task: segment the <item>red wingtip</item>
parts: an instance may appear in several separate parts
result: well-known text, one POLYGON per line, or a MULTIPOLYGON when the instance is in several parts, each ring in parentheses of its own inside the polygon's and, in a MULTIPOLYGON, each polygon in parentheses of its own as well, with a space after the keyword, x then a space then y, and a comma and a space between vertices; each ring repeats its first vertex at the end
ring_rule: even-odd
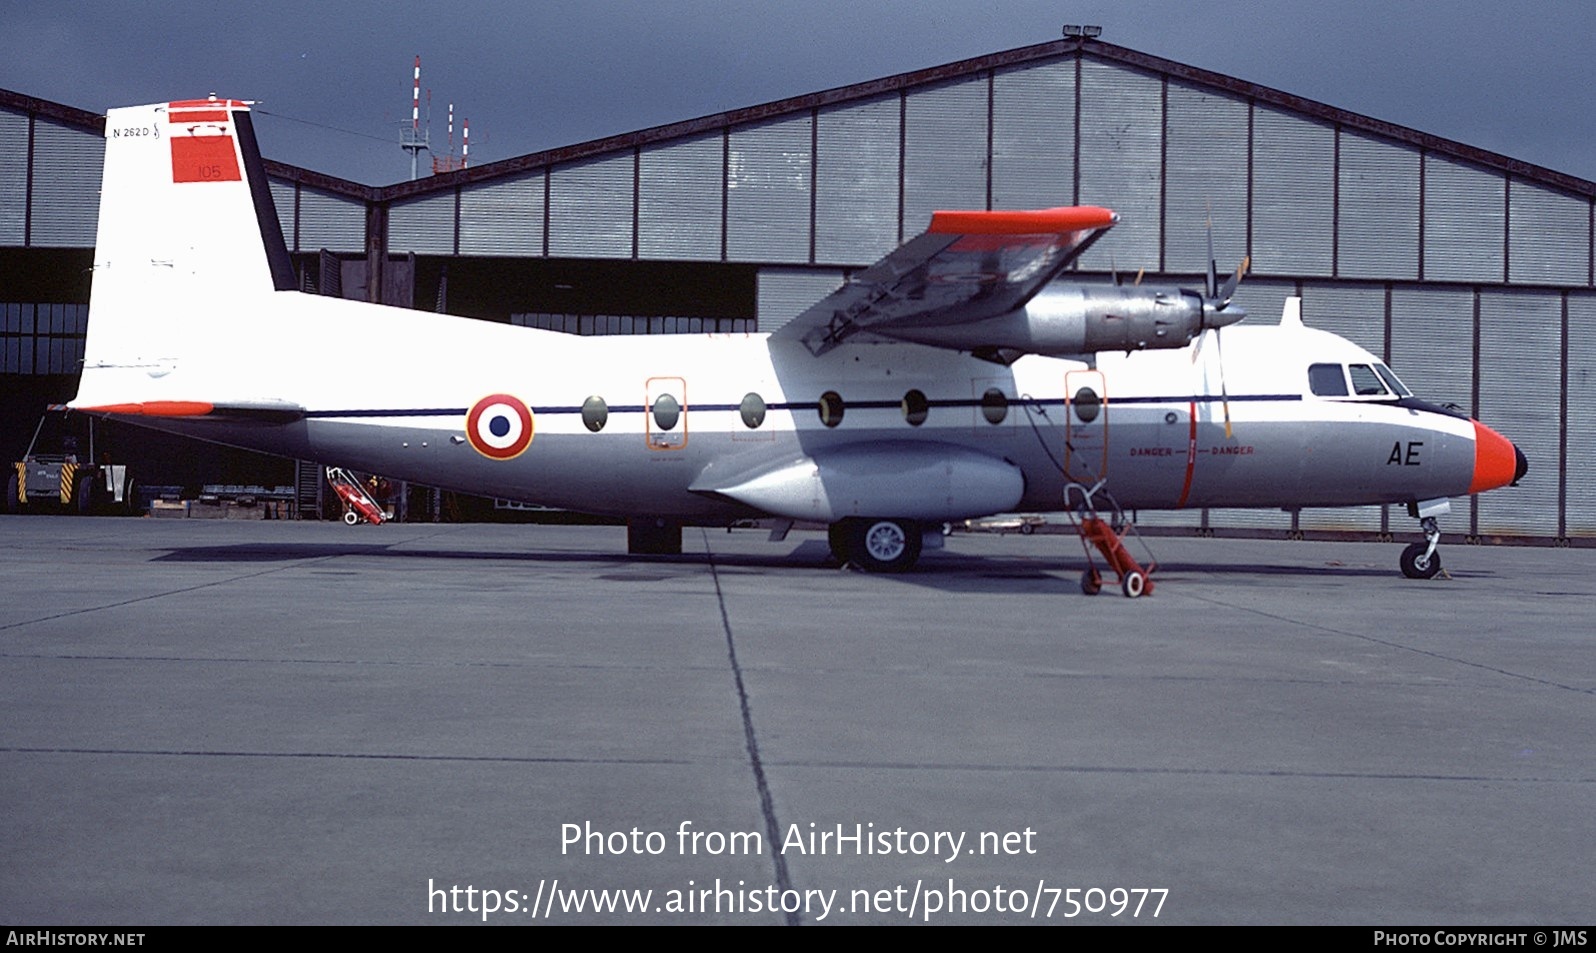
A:
POLYGON ((938 211, 933 213, 929 231, 933 233, 953 234, 1024 235, 1055 234, 1110 227, 1118 221, 1118 214, 1106 208, 1091 206, 1077 206, 1035 210, 1013 211, 938 211))

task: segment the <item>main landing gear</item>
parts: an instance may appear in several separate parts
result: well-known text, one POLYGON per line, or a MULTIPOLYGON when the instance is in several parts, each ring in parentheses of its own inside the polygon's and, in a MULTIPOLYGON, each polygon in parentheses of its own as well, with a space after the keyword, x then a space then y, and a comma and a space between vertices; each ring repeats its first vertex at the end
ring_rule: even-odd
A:
POLYGON ((1406 577, 1414 579, 1432 579, 1442 571, 1441 560, 1437 549, 1440 538, 1437 518, 1449 512, 1450 504, 1448 500, 1442 499, 1412 503, 1408 504, 1409 514, 1418 519, 1425 536, 1425 541, 1411 544, 1404 548, 1400 558, 1401 570, 1406 577))
POLYGON ((682 551, 682 525, 679 521, 655 517, 627 519, 628 553, 634 555, 680 555, 682 551))
POLYGON ((848 518, 831 525, 828 530, 828 542, 833 556, 842 564, 849 564, 869 572, 904 572, 911 568, 919 558, 923 547, 924 527, 917 521, 892 518, 848 518))

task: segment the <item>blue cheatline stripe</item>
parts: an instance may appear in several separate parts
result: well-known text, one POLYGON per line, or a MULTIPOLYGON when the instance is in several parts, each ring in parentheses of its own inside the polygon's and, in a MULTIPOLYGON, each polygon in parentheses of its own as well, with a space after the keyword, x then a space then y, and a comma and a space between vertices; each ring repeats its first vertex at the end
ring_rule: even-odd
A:
MULTIPOLYGON (((1197 403, 1246 402, 1301 402, 1304 398, 1299 394, 1267 395, 1198 395, 1147 397, 1117 397, 1110 393, 1107 399, 1108 404, 1134 404, 1197 403)), ((1057 400, 1048 402, 1063 403, 1057 400)))
POLYGON ((319 411, 308 411, 303 415, 308 418, 368 418, 422 416, 456 416, 463 417, 468 414, 469 408, 456 408, 406 409, 354 409, 319 411))
MULTIPOLYGON (((1305 399, 1300 394, 1252 395, 1186 395, 1119 397, 1109 394, 1107 403, 1111 405, 1149 405, 1201 403, 1300 402, 1305 399)), ((469 408, 371 409, 352 409, 307 411, 303 416, 312 418, 465 417, 469 408)), ((844 400, 844 410, 881 409, 897 409, 901 402, 892 400, 849 401, 844 400)), ((928 400, 930 408, 978 408, 984 405, 981 398, 928 400)), ((804 411, 819 410, 819 401, 770 403, 766 410, 804 411)), ((735 412, 741 410, 741 404, 690 404, 682 409, 697 412, 735 412)), ((535 406, 530 408, 535 415, 581 414, 581 405, 565 406, 535 406)), ((1038 398, 1011 398, 1010 404, 1032 403, 1047 406, 1064 406, 1068 401, 1062 397, 1038 398)), ((650 409, 643 405, 617 405, 607 408, 610 414, 645 413, 650 409)))

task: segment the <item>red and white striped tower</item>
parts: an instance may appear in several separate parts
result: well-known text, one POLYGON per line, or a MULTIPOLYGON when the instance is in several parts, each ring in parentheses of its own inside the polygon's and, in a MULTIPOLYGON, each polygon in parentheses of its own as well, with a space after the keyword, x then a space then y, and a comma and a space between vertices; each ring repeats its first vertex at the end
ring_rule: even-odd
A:
POLYGON ((418 156, 420 151, 429 150, 427 133, 423 132, 420 121, 420 54, 415 57, 413 72, 412 101, 412 123, 410 129, 401 135, 401 147, 411 155, 411 180, 418 176, 418 156))

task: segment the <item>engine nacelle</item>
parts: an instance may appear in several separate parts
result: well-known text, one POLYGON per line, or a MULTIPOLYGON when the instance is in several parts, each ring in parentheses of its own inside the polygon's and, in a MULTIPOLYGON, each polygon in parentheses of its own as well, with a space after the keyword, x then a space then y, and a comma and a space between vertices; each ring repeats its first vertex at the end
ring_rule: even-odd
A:
POLYGON ((1200 293, 1169 287, 1061 284, 1043 290, 1023 308, 985 321, 928 326, 877 325, 870 329, 877 334, 901 340, 963 350, 1005 350, 1056 356, 1075 355, 1099 352, 1184 347, 1206 329, 1232 324, 1245 317, 1244 309, 1205 299, 1200 293))
POLYGON ((966 447, 935 442, 884 441, 827 448, 809 456, 798 457, 756 474, 724 480, 700 479, 689 489, 726 497, 780 517, 828 523, 856 516, 911 519, 926 522, 942 522, 1012 510, 1020 502, 1025 486, 1023 471, 1009 461, 966 447))

